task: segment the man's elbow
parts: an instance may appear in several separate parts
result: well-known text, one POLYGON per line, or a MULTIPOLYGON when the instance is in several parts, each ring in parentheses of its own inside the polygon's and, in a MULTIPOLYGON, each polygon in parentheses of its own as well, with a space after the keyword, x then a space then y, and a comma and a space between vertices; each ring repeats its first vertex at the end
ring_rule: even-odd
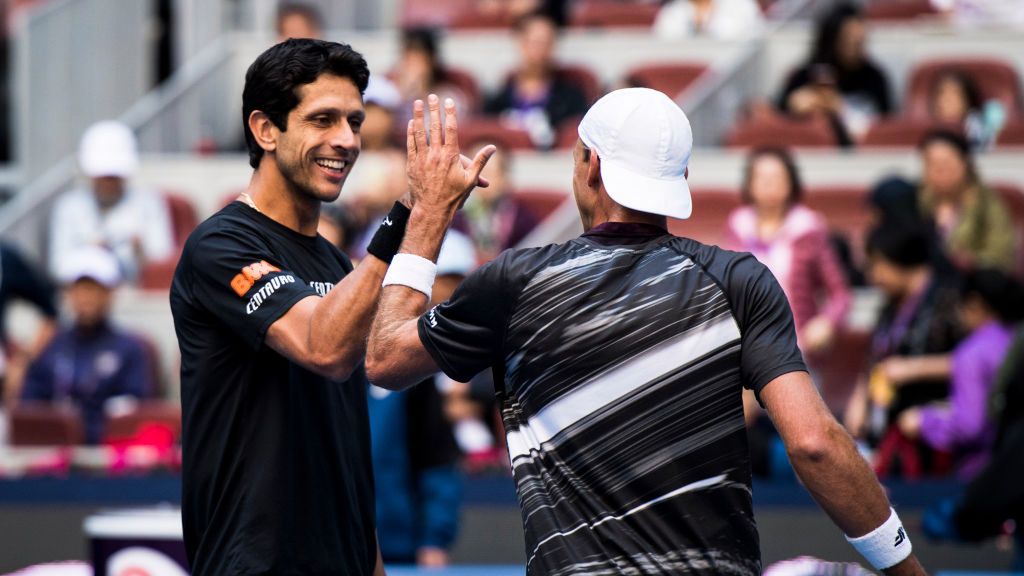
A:
POLYGON ((391 390, 395 390, 399 389, 392 376, 388 355, 382 346, 375 346, 371 345, 367 351, 366 360, 366 367, 367 379, 376 386, 391 390))
POLYGON ((349 354, 318 354, 311 357, 308 362, 309 368, 314 372, 333 381, 344 381, 349 379, 358 365, 358 360, 351 358, 349 354))
POLYGON ((824 463, 829 457, 836 454, 840 443, 845 432, 836 424, 828 424, 816 428, 813 432, 806 433, 790 442, 787 446, 787 452, 794 466, 798 466, 802 464, 817 465, 824 463))

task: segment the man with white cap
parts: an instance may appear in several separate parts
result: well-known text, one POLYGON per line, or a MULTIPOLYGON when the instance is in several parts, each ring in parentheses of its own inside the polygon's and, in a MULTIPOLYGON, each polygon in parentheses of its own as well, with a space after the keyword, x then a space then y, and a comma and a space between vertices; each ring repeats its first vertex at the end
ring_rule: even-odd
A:
POLYGON ((61 403, 69 402, 79 408, 83 419, 87 444, 95 444, 103 439, 107 401, 126 396, 140 398, 151 397, 155 391, 151 359, 142 342, 135 336, 115 326, 109 316, 114 294, 122 279, 119 263, 109 250, 94 246, 83 246, 72 252, 59 270, 58 279, 63 286, 71 314, 71 324, 61 328, 35 361, 29 367, 21 393, 22 401, 61 403))
MULTIPOLYGON (((693 211, 686 176, 692 145, 691 126, 682 111, 661 92, 637 88, 614 91, 599 100, 582 119, 574 152, 573 187, 585 234, 564 244, 508 251, 470 276, 449 301, 422 314, 427 300, 418 281, 384 288, 367 353, 367 375, 377 386, 400 388, 438 369, 459 382, 492 367, 525 527, 527 574, 759 574, 761 566, 742 407, 742 387, 753 389, 779 429, 798 475, 830 516, 874 566, 891 574, 923 574, 910 552, 910 540, 866 463, 821 401, 801 359, 786 298, 768 270, 749 254, 729 252, 667 233, 666 217, 687 218, 693 211)), ((401 251, 424 248, 408 241, 401 251)))
POLYGON ((130 186, 128 180, 138 167, 138 155, 135 137, 127 126, 117 121, 101 121, 89 127, 82 137, 79 152, 80 169, 89 179, 89 186, 76 188, 66 193, 57 200, 51 217, 49 259, 51 271, 55 276, 77 248, 87 245, 107 247, 116 256, 125 279, 135 281, 144 262, 164 260, 172 255, 174 241, 167 207, 161 196, 151 190, 130 186))

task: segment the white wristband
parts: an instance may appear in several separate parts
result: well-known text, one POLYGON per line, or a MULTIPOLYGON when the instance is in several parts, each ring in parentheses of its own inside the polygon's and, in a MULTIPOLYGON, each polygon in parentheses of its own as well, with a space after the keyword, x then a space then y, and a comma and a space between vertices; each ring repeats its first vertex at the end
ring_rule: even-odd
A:
POLYGON ((846 537, 848 541, 875 569, 880 570, 887 569, 901 562, 911 554, 912 546, 909 537, 894 509, 890 508, 891 513, 887 521, 868 534, 854 538, 846 537))
POLYGON ((402 285, 421 292, 430 298, 432 289, 436 274, 436 263, 417 255, 405 253, 397 253, 393 258, 382 283, 384 287, 391 285, 402 285))

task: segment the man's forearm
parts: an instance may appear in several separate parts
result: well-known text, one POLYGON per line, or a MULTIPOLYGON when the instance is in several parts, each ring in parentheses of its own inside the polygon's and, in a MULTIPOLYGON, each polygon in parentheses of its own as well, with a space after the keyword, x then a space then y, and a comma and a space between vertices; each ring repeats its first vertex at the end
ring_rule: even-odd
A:
POLYGON ((353 272, 349 274, 321 299, 310 320, 309 346, 314 350, 323 350, 325 354, 333 355, 336 363, 348 367, 348 373, 362 362, 366 351, 366 342, 380 294, 382 281, 387 269, 387 263, 368 255, 353 272))
MULTIPOLYGON (((373 322, 370 337, 370 347, 367 352, 367 364, 372 382, 383 387, 395 389, 411 385, 437 370, 431 359, 410 357, 410 354, 422 354, 421 348, 410 344, 409 339, 417 338, 415 321, 425 310, 429 300, 423 293, 403 285, 391 285, 383 288, 379 310, 373 322)), ((423 208, 414 208, 399 254, 412 254, 435 262, 452 216, 445 211, 431 212, 423 208)))

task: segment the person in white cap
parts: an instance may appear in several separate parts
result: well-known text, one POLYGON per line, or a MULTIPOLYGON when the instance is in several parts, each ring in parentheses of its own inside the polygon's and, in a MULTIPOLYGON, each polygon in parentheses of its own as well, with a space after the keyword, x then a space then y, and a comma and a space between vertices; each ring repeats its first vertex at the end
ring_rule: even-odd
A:
POLYGON ((465 381, 484 369, 492 368, 524 522, 528 574, 761 574, 759 539, 753 515, 750 468, 743 415, 742 388, 753 389, 779 429, 800 479, 873 566, 890 574, 923 574, 910 552, 910 539, 852 440, 825 407, 809 377, 797 345, 792 316, 784 294, 768 269, 749 254, 730 252, 667 233, 667 218, 687 219, 694 210, 686 179, 692 144, 691 126, 680 108, 661 92, 631 87, 602 97, 583 117, 573 155, 573 188, 585 234, 564 244, 507 251, 469 276, 450 300, 425 312, 427 299, 414 282, 384 288, 368 345, 367 374, 377 386, 399 389, 439 369, 456 381, 465 381))
POLYGON ((127 396, 138 398, 150 397, 156 392, 151 359, 143 343, 135 336, 118 327, 111 321, 110 312, 116 290, 123 280, 119 264, 112 252, 103 248, 85 245, 72 252, 59 270, 58 279, 63 286, 71 316, 71 323, 61 328, 35 361, 29 366, 21 392, 22 402, 71 403, 79 408, 84 424, 86 442, 93 445, 102 441, 105 425, 106 404, 110 399, 127 396))
POLYGON ((51 216, 49 246, 49 263, 51 272, 56 276, 75 250, 85 245, 102 246, 112 251, 117 258, 123 275, 130 283, 136 280, 143 265, 147 262, 165 260, 173 255, 174 241, 168 209, 163 198, 154 191, 130 185, 128 180, 138 168, 138 155, 135 137, 127 126, 117 121, 101 121, 89 127, 83 135, 79 150, 79 164, 82 172, 89 180, 89 185, 68 191, 57 200, 51 216))

